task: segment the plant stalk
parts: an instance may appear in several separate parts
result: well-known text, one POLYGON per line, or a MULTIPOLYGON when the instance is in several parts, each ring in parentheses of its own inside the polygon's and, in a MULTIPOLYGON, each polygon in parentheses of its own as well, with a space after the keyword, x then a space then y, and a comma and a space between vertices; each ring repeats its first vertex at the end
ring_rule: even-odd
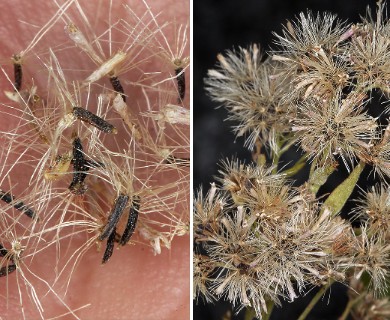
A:
POLYGON ((346 307, 343 312, 343 313, 339 318, 338 320, 346 320, 351 311, 351 310, 355 304, 356 304, 366 296, 366 293, 362 293, 356 298, 352 300, 349 300, 349 301, 346 307))
POLYGON ((252 320, 256 317, 256 313, 254 309, 255 308, 250 307, 246 307, 245 312, 244 320, 252 320))
POLYGON ((305 320, 313 308, 317 303, 319 300, 329 288, 332 284, 333 284, 334 280, 330 280, 327 284, 322 287, 313 298, 299 317, 298 320, 305 320))

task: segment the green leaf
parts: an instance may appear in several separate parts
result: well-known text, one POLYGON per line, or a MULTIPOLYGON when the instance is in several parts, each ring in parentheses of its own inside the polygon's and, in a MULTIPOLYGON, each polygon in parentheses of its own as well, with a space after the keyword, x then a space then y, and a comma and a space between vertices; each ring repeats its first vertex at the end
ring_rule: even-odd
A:
POLYGON ((340 212, 343 207, 350 196, 353 190, 354 189, 362 171, 363 171, 365 164, 361 161, 354 169, 351 173, 340 185, 335 188, 324 203, 321 212, 323 212, 326 208, 330 210, 333 216, 340 212))

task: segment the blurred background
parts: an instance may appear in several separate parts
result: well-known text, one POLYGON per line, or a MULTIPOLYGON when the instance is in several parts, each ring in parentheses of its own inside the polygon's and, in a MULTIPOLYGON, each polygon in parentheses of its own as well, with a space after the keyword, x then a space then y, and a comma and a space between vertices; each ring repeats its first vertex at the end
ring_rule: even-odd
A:
MULTIPOLYGON (((207 96, 204 87, 203 81, 207 74, 207 70, 214 67, 217 54, 237 46, 246 47, 253 43, 259 44, 263 52, 267 51, 274 38, 272 32, 280 33, 287 20, 292 20, 302 11, 309 9, 315 12, 329 11, 338 15, 340 19, 352 22, 358 21, 360 15, 365 16, 368 4, 374 11, 376 1, 304 0, 291 1, 283 0, 194 0, 194 26, 193 67, 194 103, 194 172, 194 186, 197 190, 201 185, 206 191, 218 170, 218 164, 221 159, 236 157, 249 162, 251 158, 250 152, 243 147, 244 138, 235 138, 230 128, 232 124, 226 121, 227 113, 223 107, 217 109, 218 105, 207 96)), ((339 317, 347 302, 346 288, 337 283, 322 299, 307 319, 326 320, 334 320, 339 317)), ((194 306, 194 320, 235 319, 244 319, 242 312, 236 315, 228 302, 221 301, 215 304, 203 304, 200 299, 194 306), (231 313, 232 317, 225 317, 231 313)), ((305 297, 298 299, 293 303, 285 303, 282 308, 274 309, 271 319, 292 320, 297 318, 317 290, 313 290, 305 297)), ((347 173, 338 171, 337 176, 331 177, 335 183, 343 180, 347 173)), ((370 172, 365 172, 361 180, 365 180, 370 172)))

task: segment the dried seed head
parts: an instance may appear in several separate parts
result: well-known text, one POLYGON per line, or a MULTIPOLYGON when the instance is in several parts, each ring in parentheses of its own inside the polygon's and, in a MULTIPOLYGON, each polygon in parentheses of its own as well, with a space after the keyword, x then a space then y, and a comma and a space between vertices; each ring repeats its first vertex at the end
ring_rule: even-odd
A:
POLYGON ((267 311, 265 300, 267 297, 279 305, 279 301, 277 294, 271 286, 266 283, 270 280, 261 271, 261 267, 257 268, 251 267, 251 262, 256 259, 258 248, 254 245, 255 239, 254 235, 250 228, 243 226, 243 212, 236 211, 232 219, 226 215, 221 220, 219 231, 208 238, 207 252, 210 258, 210 262, 209 266, 222 266, 226 272, 218 272, 210 281, 212 291, 219 297, 223 296, 230 301, 240 309, 246 306, 252 306, 255 310, 257 316, 261 318, 261 313, 267 311))
POLYGON ((199 238, 200 239, 204 238, 208 235, 213 232, 217 232, 219 229, 220 220, 223 215, 223 209, 227 204, 227 200, 217 189, 214 183, 213 183, 205 198, 202 194, 202 189, 198 192, 194 200, 194 219, 193 228, 195 236, 195 239, 199 238))
POLYGON ((271 130, 282 133, 290 130, 288 119, 286 115, 288 107, 281 102, 282 93, 289 91, 290 83, 288 77, 271 76, 278 72, 275 67, 275 63, 270 61, 262 62, 262 57, 259 49, 257 45, 253 45, 248 49, 239 48, 239 52, 233 51, 228 51, 225 57, 219 53, 218 58, 220 63, 219 69, 209 70, 208 76, 205 80, 207 90, 214 100, 221 103, 226 106, 230 114, 229 119, 240 123, 233 128, 238 137, 248 133, 249 135, 246 144, 252 149, 257 138, 261 138, 261 141, 266 142, 271 130))
POLYGON ((385 295, 388 289, 387 282, 389 275, 389 271, 388 267, 390 263, 390 247, 383 235, 379 234, 372 236, 369 233, 369 226, 364 224, 361 228, 361 234, 358 239, 359 240, 358 244, 357 255, 355 255, 355 263, 358 280, 364 272, 368 272, 370 281, 369 287, 373 290, 374 294, 385 295))
MULTIPOLYGON (((390 305, 390 301, 387 297, 379 298, 375 297, 372 293, 365 293, 361 300, 355 303, 351 311, 352 318, 357 320, 358 319, 377 320, 375 319, 381 320, 386 320, 389 316, 390 305)), ((361 290, 356 292, 361 292, 365 288, 361 288, 361 290)), ((356 296, 353 297, 356 298, 356 296)))
POLYGON ((334 57, 327 61, 321 60, 315 63, 313 63, 300 72, 299 71, 293 79, 295 86, 293 91, 286 96, 290 102, 299 99, 305 100, 312 96, 318 99, 330 100, 337 92, 351 83, 350 74, 350 69, 347 62, 343 59, 334 57))
POLYGON ((363 23, 359 27, 359 32, 355 32, 351 37, 350 44, 348 48, 348 53, 357 83, 362 89, 368 91, 377 88, 384 92, 389 92, 388 85, 390 78, 389 64, 390 54, 390 43, 389 39, 390 33, 389 23, 386 16, 386 3, 378 1, 378 8, 376 12, 376 19, 373 18, 370 9, 367 10, 367 17, 363 19, 363 23))
POLYGON ((374 234, 379 233, 384 235, 388 233, 388 227, 390 224, 390 191, 388 186, 384 184, 380 184, 371 188, 371 190, 363 193, 363 197, 357 201, 358 205, 353 211, 355 218, 366 222, 368 227, 374 234))
POLYGON ((201 298, 207 302, 211 302, 215 299, 209 289, 210 281, 211 277, 210 277, 213 271, 213 264, 207 256, 202 255, 198 254, 194 254, 193 263, 193 296, 195 300, 201 298))
POLYGON ((244 205, 251 208, 252 212, 260 218, 264 218, 276 220, 288 218, 291 214, 289 207, 296 202, 296 193, 287 182, 285 178, 282 174, 272 174, 273 167, 269 168, 255 165, 244 165, 238 161, 226 162, 222 163, 223 169, 219 171, 222 176, 218 179, 221 183, 223 189, 229 192, 233 200, 236 205, 244 205))
POLYGON ((352 92, 346 98, 342 98, 340 93, 330 100, 326 100, 320 101, 316 99, 311 99, 299 104, 296 118, 292 120, 292 131, 295 132, 301 147, 305 151, 312 157, 318 159, 322 162, 333 161, 338 154, 343 160, 346 166, 354 159, 361 149, 369 149, 371 141, 376 138, 376 132, 377 124, 375 120, 362 110, 362 97, 358 94, 352 92))
POLYGON ((280 48, 281 51, 273 51, 277 54, 281 54, 285 57, 284 62, 294 69, 301 66, 311 65, 313 61, 324 59, 327 60, 329 54, 333 51, 341 36, 347 29, 345 23, 338 20, 336 16, 329 13, 318 13, 316 16, 308 10, 306 14, 300 13, 296 21, 288 24, 283 31, 283 35, 274 34, 278 38, 275 42, 280 48))

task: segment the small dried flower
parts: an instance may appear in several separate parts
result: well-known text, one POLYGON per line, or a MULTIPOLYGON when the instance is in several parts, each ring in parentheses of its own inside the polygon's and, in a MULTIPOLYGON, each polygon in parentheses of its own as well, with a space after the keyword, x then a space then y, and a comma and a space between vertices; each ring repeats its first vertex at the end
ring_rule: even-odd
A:
POLYGON ((289 131, 288 120, 286 116, 287 110, 287 105, 283 104, 280 98, 284 92, 288 91, 290 81, 284 77, 275 76, 275 68, 276 63, 268 60, 263 63, 260 51, 257 45, 253 45, 248 49, 239 48, 239 52, 233 51, 228 51, 226 57, 221 54, 217 56, 220 63, 218 70, 209 70, 208 77, 205 81, 209 93, 215 101, 220 102, 226 106, 230 113, 229 119, 240 123, 233 128, 238 137, 249 133, 246 143, 251 150, 257 138, 265 142, 267 139, 270 131, 285 132, 289 131))
POLYGON ((276 43, 281 49, 281 52, 275 51, 274 59, 282 61, 287 64, 289 68, 297 68, 305 70, 311 67, 322 60, 330 64, 330 53, 334 52, 335 46, 346 29, 345 23, 338 20, 336 16, 329 13, 319 14, 315 15, 309 11, 305 14, 301 12, 296 22, 288 22, 284 30, 282 35, 274 34, 277 38, 276 43))
POLYGON ((370 284, 375 294, 385 295, 387 291, 387 283, 389 275, 389 271, 388 267, 390 264, 390 245, 386 242, 386 238, 379 234, 372 236, 369 235, 368 225, 365 225, 361 228, 362 232, 359 238, 359 243, 358 254, 355 258, 355 265, 358 272, 356 277, 359 279, 364 272, 368 273, 370 277, 370 284))
POLYGON ((211 278, 210 276, 214 269, 213 264, 210 260, 210 258, 206 256, 198 254, 194 254, 193 263, 193 288, 194 292, 193 295, 197 300, 200 296, 207 302, 211 302, 215 299, 209 289, 210 282, 211 278))
POLYGON ((371 188, 371 191, 365 192, 363 194, 363 198, 358 201, 358 206, 354 209, 355 216, 361 220, 367 221, 369 228, 375 233, 379 232, 383 233, 387 233, 388 226, 390 223, 390 195, 388 186, 381 184, 371 188))
POLYGON ((215 232, 220 227, 218 227, 222 215, 222 211, 226 205, 226 197, 225 197, 219 193, 217 188, 213 182, 211 188, 204 199, 201 189, 194 200, 194 220, 193 225, 195 238, 202 238, 210 232, 215 232))
POLYGON ((295 86, 294 90, 291 93, 291 98, 300 99, 304 100, 310 97, 314 97, 320 99, 331 99, 336 91, 343 88, 349 84, 350 80, 349 69, 347 63, 341 59, 337 58, 335 58, 328 60, 320 60, 296 75, 293 79, 295 86))
POLYGON ((375 139, 377 124, 375 119, 362 110, 362 104, 363 98, 360 94, 351 93, 344 99, 339 92, 333 99, 320 101, 316 99, 307 100, 299 105, 297 117, 293 121, 292 131, 296 133, 300 146, 313 158, 317 158, 322 161, 334 160, 336 155, 340 156, 348 167, 347 163, 356 158, 356 154, 362 149, 369 149, 371 140, 375 139))
POLYGON ((359 156, 363 161, 371 165, 375 171, 384 181, 386 176, 389 177, 390 175, 390 125, 388 125, 384 131, 379 133, 377 137, 370 145, 369 149, 362 149, 359 156))
POLYGON ((252 212, 262 218, 268 218, 276 220, 290 216, 289 207, 295 200, 295 193, 287 182, 284 174, 276 174, 272 173, 273 168, 253 165, 245 165, 237 161, 226 161, 222 163, 223 169, 219 171, 222 176, 218 179, 221 183, 223 189, 229 192, 233 200, 236 205, 245 205, 251 208, 252 212))
POLYGON ((371 293, 366 293, 361 302, 355 305, 351 311, 352 319, 355 320, 384 320, 389 319, 390 315, 390 300, 387 298, 377 298, 371 293))
POLYGON ((385 92, 389 92, 390 71, 390 42, 389 38, 390 34, 389 22, 385 18, 384 10, 386 5, 382 2, 378 2, 378 8, 375 21, 368 10, 367 18, 363 19, 363 22, 354 33, 351 38, 351 43, 347 51, 351 61, 357 83, 367 91, 377 88, 385 92))
POLYGON ((238 308, 240 309, 245 306, 252 306, 256 311, 257 316, 261 317, 261 312, 267 310, 265 299, 271 299, 279 304, 279 299, 275 291, 268 283, 269 279, 265 276, 265 267, 260 274, 260 267, 255 268, 251 267, 251 263, 256 259, 256 248, 253 243, 257 241, 255 235, 256 233, 251 230, 251 226, 245 223, 243 210, 239 208, 232 218, 225 216, 221 222, 219 233, 214 235, 209 238, 209 244, 206 248, 211 260, 220 269, 212 283, 212 288, 217 296, 225 296, 228 300, 232 301, 234 305, 239 304, 238 308))

